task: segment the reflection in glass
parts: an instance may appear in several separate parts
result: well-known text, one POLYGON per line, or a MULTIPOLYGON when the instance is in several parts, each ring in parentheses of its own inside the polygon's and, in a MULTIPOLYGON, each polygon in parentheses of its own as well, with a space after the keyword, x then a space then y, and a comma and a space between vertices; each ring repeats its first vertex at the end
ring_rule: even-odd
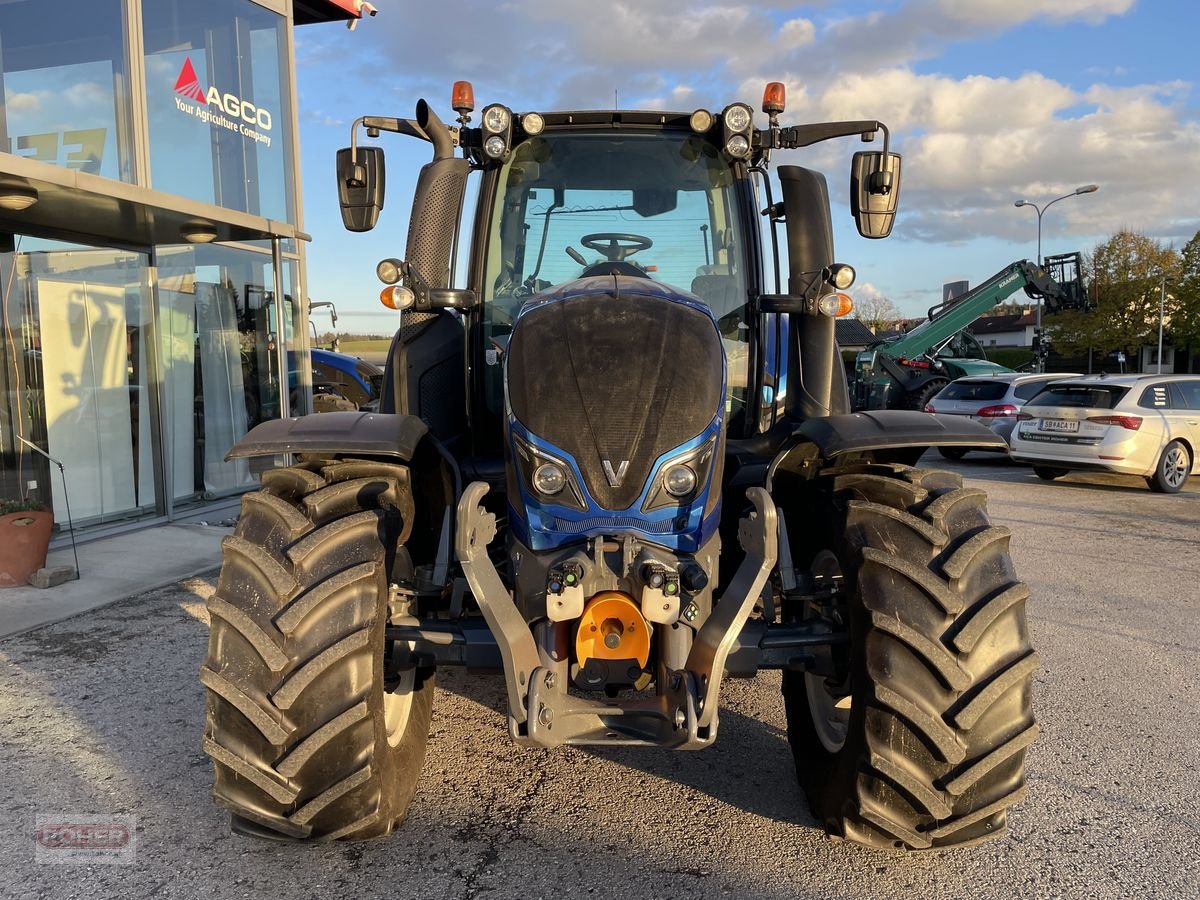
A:
MULTIPOLYGON (((273 273, 271 256, 218 245, 179 245, 159 248, 157 254, 159 277, 159 313, 163 337, 164 390, 168 397, 168 450, 173 463, 173 495, 177 500, 195 496, 209 499, 245 489, 254 483, 246 460, 223 461, 226 453, 254 424, 281 415, 273 273)), ((291 302, 285 306, 285 340, 291 340, 291 302)), ((285 264, 285 291, 291 279, 289 264, 285 264)))
POLYGON ((121 0, 57 0, 52 5, 40 0, 11 0, 0 5, 0 151, 113 179, 132 181, 129 92, 121 0))
POLYGON ((52 473, 44 458, 28 449, 19 438, 28 440, 64 464, 71 516, 76 523, 105 522, 158 511, 150 379, 153 352, 147 255, 125 251, 82 247, 26 239, 10 253, 0 253, 0 282, 3 286, 3 406, 3 465, 0 475, 4 499, 35 500, 53 508, 56 523, 67 521, 67 503, 57 471, 52 473))

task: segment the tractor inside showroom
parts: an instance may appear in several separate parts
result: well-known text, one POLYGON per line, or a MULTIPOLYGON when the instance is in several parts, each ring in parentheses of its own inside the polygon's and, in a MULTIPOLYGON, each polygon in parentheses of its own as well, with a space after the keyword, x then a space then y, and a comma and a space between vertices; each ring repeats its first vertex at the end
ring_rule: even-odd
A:
POLYGON ((1031 712, 1031 678, 1038 664, 1025 623, 1026 587, 1014 576, 1007 529, 989 524, 982 491, 964 488, 955 474, 912 467, 925 448, 999 446, 991 431, 961 418, 890 409, 853 414, 833 329, 855 271, 834 259, 828 183, 816 170, 780 165, 777 190, 769 173, 770 156, 839 137, 882 138, 882 150, 853 154, 848 206, 864 237, 887 237, 896 212, 901 170, 884 124, 873 120, 782 126, 783 85, 767 87, 764 129, 744 102, 713 112, 612 111, 524 112, 489 104, 473 126, 470 85, 455 85, 453 127, 421 100, 414 119, 360 118, 336 165, 344 220, 352 231, 374 228, 384 201, 384 152, 355 138, 389 131, 430 142, 434 156, 418 176, 404 257, 379 263, 385 304, 401 310, 378 413, 340 412, 263 422, 230 451, 230 457, 293 455, 293 464, 264 472, 260 490, 247 494, 210 604, 211 640, 200 678, 208 692, 204 747, 215 763, 215 796, 240 832, 300 841, 385 835, 404 818, 422 768, 439 666, 495 670, 506 684, 508 733, 521 746, 609 745, 701 749, 717 740, 723 680, 778 669, 794 764, 816 818, 831 835, 877 848, 913 850, 973 844, 1004 832, 1008 809, 1025 794, 1024 755, 1038 731, 1031 712), (780 244, 786 245, 786 289, 780 290, 780 244), (476 187, 473 213, 463 214, 468 183, 476 187))

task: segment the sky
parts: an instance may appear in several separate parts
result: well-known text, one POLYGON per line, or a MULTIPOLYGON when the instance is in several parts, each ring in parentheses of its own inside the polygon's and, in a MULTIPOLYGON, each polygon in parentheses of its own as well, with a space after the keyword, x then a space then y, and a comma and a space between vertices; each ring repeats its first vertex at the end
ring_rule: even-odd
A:
POLYGON ((375 0, 379 13, 352 31, 333 25, 303 27, 296 32, 305 229, 314 237, 306 256, 310 298, 337 303, 340 331, 391 333, 396 316, 379 305, 375 263, 404 253, 414 177, 431 152, 425 142, 385 134, 388 197, 376 231, 355 235, 341 229, 333 162, 336 149, 349 144, 350 123, 361 114, 412 116, 417 98, 425 97, 448 123, 451 84, 459 78, 473 81, 478 108, 495 101, 517 110, 612 108, 615 94, 622 108, 718 110, 738 99, 757 109, 767 81, 785 82, 789 104, 782 124, 866 118, 883 120, 904 160, 900 209, 891 238, 872 242, 858 237, 847 207, 849 160, 862 145, 851 138, 775 155, 773 163, 805 165, 827 173, 834 207, 835 257, 859 272, 853 296, 888 296, 905 315, 918 316, 941 299, 942 283, 965 279, 975 286, 1015 260, 1036 258, 1037 216, 1032 208, 1014 208, 1017 198, 1041 204, 1093 182, 1100 190, 1056 202, 1042 217, 1043 254, 1090 250, 1120 229, 1132 229, 1179 248, 1200 230, 1200 66, 1194 41, 1198 13, 1193 0, 906 0, 733 3, 698 0, 449 0, 436 4, 375 0))

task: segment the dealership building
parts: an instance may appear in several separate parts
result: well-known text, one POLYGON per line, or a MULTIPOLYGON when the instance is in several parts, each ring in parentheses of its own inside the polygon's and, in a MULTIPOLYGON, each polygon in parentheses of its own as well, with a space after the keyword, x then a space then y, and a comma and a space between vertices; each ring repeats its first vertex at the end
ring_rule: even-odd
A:
POLYGON ((77 528, 94 534, 186 516, 254 485, 246 460, 224 462, 225 451, 255 423, 308 408, 310 389, 293 26, 357 21, 365 7, 357 0, 0 0, 0 500, 35 500, 51 508, 61 529, 69 512, 77 528))

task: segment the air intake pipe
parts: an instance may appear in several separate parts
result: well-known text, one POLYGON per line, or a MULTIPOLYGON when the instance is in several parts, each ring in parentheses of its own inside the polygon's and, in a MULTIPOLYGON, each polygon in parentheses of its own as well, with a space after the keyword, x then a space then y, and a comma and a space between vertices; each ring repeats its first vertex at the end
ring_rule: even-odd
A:
POLYGON ((433 160, 421 168, 416 185, 407 241, 406 262, 430 288, 446 288, 451 286, 451 265, 467 180, 470 169, 468 161, 454 156, 454 145, 448 128, 423 99, 416 106, 416 122, 432 142, 434 150, 433 160))
MULTIPOLYGON (((825 416, 848 409, 844 374, 840 371, 842 363, 837 350, 834 317, 813 313, 790 314, 785 409, 789 418, 800 420, 825 416)), ((824 174, 797 166, 780 166, 778 170, 784 206, 789 264, 788 294, 796 297, 813 296, 825 269, 834 262, 833 241, 828 190, 824 174)))

